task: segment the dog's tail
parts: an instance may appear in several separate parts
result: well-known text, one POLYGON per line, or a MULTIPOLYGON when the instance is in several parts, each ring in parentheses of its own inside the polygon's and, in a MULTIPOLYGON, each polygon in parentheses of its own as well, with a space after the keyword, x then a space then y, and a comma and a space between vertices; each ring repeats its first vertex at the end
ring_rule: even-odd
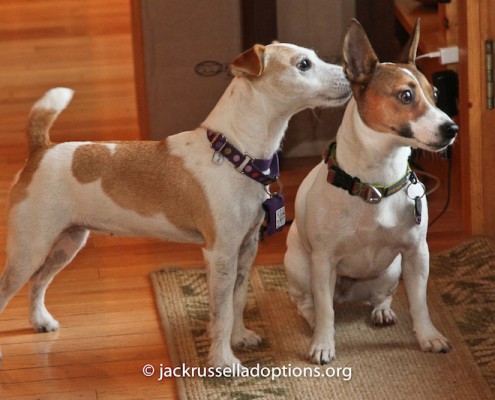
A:
POLYGON ((31 152, 39 148, 50 146, 49 131, 53 123, 62 110, 66 108, 72 98, 74 91, 67 88, 54 88, 45 93, 45 95, 36 102, 32 108, 29 116, 28 131, 28 137, 29 149, 31 152))

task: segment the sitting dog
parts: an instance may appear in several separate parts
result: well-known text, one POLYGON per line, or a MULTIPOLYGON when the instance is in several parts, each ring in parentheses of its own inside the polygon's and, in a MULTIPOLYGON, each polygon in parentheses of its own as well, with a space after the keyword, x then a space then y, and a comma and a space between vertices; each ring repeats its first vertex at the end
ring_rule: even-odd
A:
POLYGON ((427 205, 424 188, 409 167, 408 162, 412 147, 432 151, 440 151, 454 142, 458 128, 450 118, 435 106, 435 90, 415 67, 416 50, 419 39, 419 20, 405 49, 402 64, 379 63, 364 31, 358 22, 353 20, 345 36, 343 52, 345 73, 350 82, 354 96, 348 104, 334 144, 329 147, 322 162, 312 170, 301 184, 296 197, 296 216, 288 234, 285 261, 291 299, 313 330, 308 359, 317 364, 324 364, 335 358, 333 302, 352 301, 370 301, 373 307, 372 322, 376 325, 387 325, 395 323, 396 317, 390 307, 402 271, 415 332, 422 351, 447 352, 450 348, 449 342, 437 331, 430 319, 426 301, 426 290, 429 267, 429 253, 426 240, 427 226, 427 205))
POLYGON ((28 279, 30 284, 30 321, 36 331, 47 332, 60 326, 45 307, 44 300, 46 290, 53 277, 72 260, 85 243, 90 231, 126 236, 150 237, 179 242, 194 242, 202 245, 208 275, 211 344, 208 361, 211 366, 224 367, 239 363, 230 346, 255 346, 262 339, 244 326, 243 319, 249 271, 257 251, 257 235, 264 216, 262 204, 268 197, 267 185, 278 178, 278 160, 276 154, 291 116, 304 108, 339 106, 349 100, 352 92, 341 67, 325 63, 311 50, 288 44, 274 44, 266 46, 257 45, 237 57, 231 65, 234 78, 211 113, 199 128, 171 136, 159 142, 150 141, 103 143, 79 142, 51 143, 48 134, 51 125, 72 98, 72 91, 64 88, 52 89, 33 106, 29 119, 28 136, 30 155, 11 190, 8 208, 7 262, 0 281, 0 312, 28 279))

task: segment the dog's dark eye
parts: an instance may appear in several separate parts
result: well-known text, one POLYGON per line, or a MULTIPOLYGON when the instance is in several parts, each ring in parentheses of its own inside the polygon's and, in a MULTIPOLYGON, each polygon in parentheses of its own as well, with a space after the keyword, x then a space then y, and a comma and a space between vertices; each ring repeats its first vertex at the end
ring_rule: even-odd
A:
POLYGON ((405 104, 409 104, 413 101, 414 97, 412 91, 410 90, 404 90, 399 94, 399 98, 401 102, 405 104))
POLYGON ((306 71, 310 69, 312 65, 310 60, 306 59, 302 59, 304 60, 299 61, 296 66, 300 71, 306 71))
POLYGON ((438 101, 439 94, 439 90, 435 87, 433 87, 433 97, 436 104, 438 101))

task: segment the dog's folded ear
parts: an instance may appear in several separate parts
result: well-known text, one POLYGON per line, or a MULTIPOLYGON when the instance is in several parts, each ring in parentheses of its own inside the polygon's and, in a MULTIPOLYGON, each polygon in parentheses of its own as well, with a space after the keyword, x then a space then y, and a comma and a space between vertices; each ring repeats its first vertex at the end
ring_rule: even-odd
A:
POLYGON ((262 74, 264 66, 264 58, 265 46, 257 44, 244 52, 234 59, 230 66, 231 71, 234 76, 251 76, 258 77, 262 74))
POLYGON ((376 65, 378 62, 378 58, 375 53, 362 26, 356 19, 352 19, 345 36, 343 49, 344 71, 351 83, 356 83, 365 87, 369 82, 375 70, 376 65))
POLYGON ((398 60, 398 63, 409 64, 415 64, 416 55, 419 42, 420 34, 420 19, 418 18, 416 22, 411 35, 408 41, 404 47, 398 60))

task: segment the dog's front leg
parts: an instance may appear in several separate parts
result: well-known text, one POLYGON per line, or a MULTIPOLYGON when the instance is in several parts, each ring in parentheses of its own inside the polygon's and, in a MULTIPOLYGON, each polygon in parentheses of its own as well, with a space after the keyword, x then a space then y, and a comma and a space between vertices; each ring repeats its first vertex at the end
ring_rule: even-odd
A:
POLYGON ((243 316, 246 303, 250 272, 251 268, 257 253, 258 245, 258 237, 259 227, 262 220, 262 216, 259 222, 247 235, 240 249, 237 274, 234 291, 234 323, 231 343, 233 347, 238 347, 249 348, 258 345, 262 339, 253 331, 246 328, 244 324, 244 320, 243 316))
POLYGON ((334 317, 333 300, 337 276, 335 268, 332 268, 328 254, 324 251, 312 253, 311 280, 311 288, 314 301, 315 311, 315 319, 314 330, 309 352, 309 359, 314 363, 323 365, 335 359, 334 322, 334 317))
POLYGON ((233 294, 237 273, 237 269, 238 253, 233 254, 229 251, 215 249, 211 250, 203 249, 206 264, 209 301, 210 320, 209 333, 211 340, 208 358, 209 365, 216 367, 231 367, 235 364, 240 364, 240 361, 233 354, 230 343, 234 322, 233 294))
POLYGON ((403 277, 409 301, 410 311, 413 322, 413 328, 422 350, 438 353, 444 353, 451 350, 451 346, 449 342, 434 326, 430 318, 426 299, 427 293, 427 281, 429 273, 429 253, 426 241, 423 241, 419 247, 411 250, 403 254, 403 277))

